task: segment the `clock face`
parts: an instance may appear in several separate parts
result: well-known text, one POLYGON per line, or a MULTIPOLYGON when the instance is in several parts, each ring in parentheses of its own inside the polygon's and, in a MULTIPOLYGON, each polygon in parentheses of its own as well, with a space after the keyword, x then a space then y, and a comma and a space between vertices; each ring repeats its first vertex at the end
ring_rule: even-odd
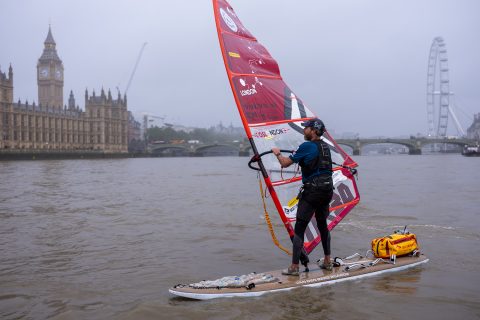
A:
POLYGON ((55 74, 55 78, 59 80, 62 78, 62 73, 60 69, 56 69, 55 74))
POLYGON ((40 78, 47 78, 49 75, 49 69, 45 67, 41 68, 39 72, 40 78))

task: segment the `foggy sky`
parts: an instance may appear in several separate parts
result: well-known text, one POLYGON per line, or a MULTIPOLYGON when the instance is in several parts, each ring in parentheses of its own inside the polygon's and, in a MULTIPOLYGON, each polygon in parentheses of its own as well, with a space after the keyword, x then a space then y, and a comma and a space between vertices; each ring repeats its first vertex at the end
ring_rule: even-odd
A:
MULTIPOLYGON (((356 132, 362 137, 377 136, 394 136, 427 133, 426 86, 428 56, 433 37, 442 36, 447 46, 450 70, 450 90, 454 92, 458 116, 464 128, 470 126, 474 113, 480 112, 480 36, 480 0, 308 0, 298 1, 276 0, 229 0, 245 27, 270 51, 279 64, 284 80, 309 108, 325 121, 327 128, 335 133, 356 132)), ((123 0, 82 1, 46 0, 0 0, 0 69, 5 72, 11 62, 14 72, 14 100, 38 102, 36 79, 36 63, 42 53, 50 22, 59 55, 64 65, 64 102, 72 89, 78 105, 83 109, 85 89, 99 93, 102 87, 116 96, 117 85, 123 95, 142 44, 148 42, 128 93, 128 107, 139 121, 142 112, 167 117, 167 122, 184 124, 189 126, 208 127, 221 122, 226 125, 242 126, 229 85, 222 59, 215 27, 211 0, 166 1, 154 0, 131 1, 123 0)), ((450 134, 456 133, 449 119, 450 134)))

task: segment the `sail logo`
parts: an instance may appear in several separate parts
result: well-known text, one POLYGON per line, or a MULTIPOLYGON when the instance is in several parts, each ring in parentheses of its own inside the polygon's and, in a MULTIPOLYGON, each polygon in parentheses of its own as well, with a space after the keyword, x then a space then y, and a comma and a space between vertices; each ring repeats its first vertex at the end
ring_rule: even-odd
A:
POLYGON ((252 95, 257 93, 257 92, 254 88, 250 88, 252 89, 240 90, 240 94, 243 96, 252 95))
POLYGON ((285 214, 289 219, 294 220, 296 219, 296 212, 298 207, 298 203, 299 201, 296 196, 294 198, 290 200, 286 206, 283 206, 283 209, 285 214))
POLYGON ((279 128, 281 129, 276 128, 278 129, 273 129, 262 131, 255 132, 253 135, 255 138, 261 138, 269 140, 273 139, 276 136, 284 134, 288 132, 290 130, 287 128, 279 128))
POLYGON ((240 78, 239 81, 242 86, 247 88, 239 90, 240 95, 243 96, 248 96, 252 95, 257 94, 256 84, 257 85, 263 86, 263 84, 256 76, 255 78, 255 83, 251 85, 247 84, 247 83, 244 79, 240 78))
POLYGON ((229 56, 236 58, 240 58, 240 54, 238 53, 229 51, 229 53, 228 51, 229 56))
POLYGON ((238 28, 236 24, 232 18, 228 15, 229 14, 222 9, 224 8, 220 8, 220 13, 225 23, 233 32, 237 32, 238 30, 238 28))

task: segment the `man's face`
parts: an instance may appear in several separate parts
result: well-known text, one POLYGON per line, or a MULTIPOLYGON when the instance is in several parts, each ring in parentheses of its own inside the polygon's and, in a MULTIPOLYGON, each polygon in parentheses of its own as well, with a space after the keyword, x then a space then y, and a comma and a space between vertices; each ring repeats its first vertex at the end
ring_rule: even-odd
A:
POLYGON ((309 141, 311 141, 313 137, 313 135, 314 133, 312 128, 310 127, 306 127, 303 129, 304 135, 304 140, 309 141))

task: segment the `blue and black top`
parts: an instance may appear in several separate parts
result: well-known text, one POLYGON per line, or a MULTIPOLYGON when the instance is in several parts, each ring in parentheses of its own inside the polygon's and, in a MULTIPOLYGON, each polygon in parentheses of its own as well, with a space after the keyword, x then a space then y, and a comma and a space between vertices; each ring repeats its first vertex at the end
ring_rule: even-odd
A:
POLYGON ((289 156, 292 161, 300 165, 302 173, 302 182, 305 183, 309 182, 313 177, 326 174, 332 176, 332 165, 330 149, 325 141, 319 140, 307 141, 300 145, 295 153, 289 156))

